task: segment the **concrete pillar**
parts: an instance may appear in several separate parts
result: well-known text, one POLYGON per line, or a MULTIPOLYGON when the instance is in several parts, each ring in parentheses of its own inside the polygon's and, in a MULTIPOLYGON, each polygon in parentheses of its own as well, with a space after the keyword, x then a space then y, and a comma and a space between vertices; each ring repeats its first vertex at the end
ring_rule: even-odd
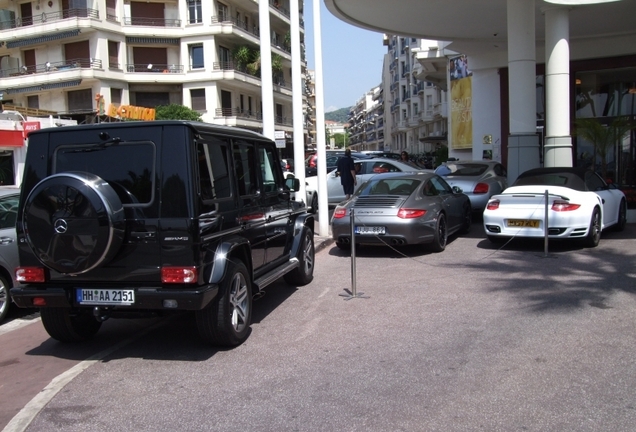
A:
MULTIPOLYGON (((300 35, 300 23, 299 0, 291 0, 290 5, 291 30, 292 78, 293 143, 295 176, 299 180, 300 184, 300 188, 295 197, 296 201, 306 201, 304 150, 304 132, 303 97, 301 62, 300 35)), ((306 206, 312 204, 306 202, 306 206)))
POLYGON ((261 88, 263 127, 263 135, 270 139, 275 140, 275 135, 274 103, 273 92, 273 81, 272 64, 271 41, 270 18, 270 8, 268 0, 259 0, 259 16, 260 38, 261 76, 261 88))
POLYGON ((510 183, 514 182, 520 173, 540 166, 540 149, 539 138, 536 132, 536 69, 535 46, 535 15, 534 2, 525 0, 507 0, 508 57, 509 75, 509 107, 510 133, 508 145, 508 179, 510 183))
POLYGON ((319 235, 326 237, 330 235, 327 188, 326 153, 325 117, 324 106, 324 93, 323 76, 322 53, 321 26, 320 1, 313 0, 312 6, 313 8, 314 46, 315 80, 316 123, 316 145, 318 162, 317 167, 318 195, 319 235))
POLYGON ((569 50, 569 10, 564 7, 548 7, 543 10, 545 14, 546 48, 546 70, 545 74, 546 94, 546 120, 544 154, 544 167, 572 167, 572 140, 570 132, 570 76, 569 63, 570 59, 569 50))

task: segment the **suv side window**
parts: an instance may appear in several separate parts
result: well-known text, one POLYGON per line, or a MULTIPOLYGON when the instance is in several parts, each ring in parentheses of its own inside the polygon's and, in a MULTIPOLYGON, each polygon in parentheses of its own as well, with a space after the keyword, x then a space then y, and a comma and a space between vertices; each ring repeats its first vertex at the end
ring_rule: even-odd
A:
POLYGON ((258 187, 255 163, 257 161, 254 146, 244 141, 236 141, 233 146, 235 169, 237 180, 238 192, 240 196, 255 195, 258 191, 258 187))
POLYGON ((218 200, 232 197, 230 174, 228 160, 228 144, 220 140, 214 140, 213 142, 207 143, 198 142, 197 147, 197 153, 199 172, 200 192, 202 200, 218 200))
POLYGON ((273 153, 273 149, 269 147, 259 147, 259 157, 262 179, 262 194, 277 193, 278 191, 278 186, 281 182, 277 175, 280 170, 276 169, 274 166, 275 157, 273 153))

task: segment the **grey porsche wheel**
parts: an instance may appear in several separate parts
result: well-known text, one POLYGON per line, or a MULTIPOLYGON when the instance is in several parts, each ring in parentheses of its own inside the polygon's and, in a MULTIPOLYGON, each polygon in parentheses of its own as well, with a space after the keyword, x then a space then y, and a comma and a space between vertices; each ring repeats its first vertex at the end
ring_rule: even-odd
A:
POLYGON ((441 252, 445 249, 447 242, 447 225, 445 215, 441 212, 438 217, 433 241, 431 245, 431 250, 435 252, 441 252))

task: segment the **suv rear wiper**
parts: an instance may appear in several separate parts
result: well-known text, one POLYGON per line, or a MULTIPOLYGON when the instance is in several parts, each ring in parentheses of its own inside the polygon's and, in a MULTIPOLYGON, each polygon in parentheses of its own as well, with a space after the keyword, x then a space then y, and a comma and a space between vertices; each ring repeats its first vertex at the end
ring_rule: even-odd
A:
POLYGON ((88 152, 99 151, 113 145, 118 145, 121 141, 121 137, 115 137, 101 143, 91 145, 88 147, 66 151, 65 153, 75 153, 88 152))

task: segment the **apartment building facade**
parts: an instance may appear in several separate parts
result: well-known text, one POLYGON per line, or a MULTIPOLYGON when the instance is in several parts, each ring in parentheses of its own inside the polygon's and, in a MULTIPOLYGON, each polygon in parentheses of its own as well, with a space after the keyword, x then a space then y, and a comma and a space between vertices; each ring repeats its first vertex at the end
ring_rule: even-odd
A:
POLYGON ((432 153, 442 146, 447 146, 448 115, 446 81, 447 61, 445 57, 433 59, 424 54, 439 42, 393 35, 385 35, 384 43, 387 48, 386 61, 388 65, 384 81, 387 100, 385 115, 390 125, 390 138, 385 145, 385 151, 401 152, 405 150, 411 154, 432 153), (442 72, 441 80, 427 72, 434 69, 437 73, 442 72))
MULTIPOLYGON (((235 53, 242 48, 258 61, 261 37, 268 37, 271 41, 274 89, 275 121, 277 130, 292 131, 290 20, 289 4, 279 0, 269 2, 270 35, 259 34, 259 2, 233 0, 204 2, 200 0, 177 1, 173 0, 147 1, 111 0, 38 0, 27 2, 0 0, 0 91, 3 103, 31 108, 44 109, 75 118, 80 122, 90 121, 90 116, 110 114, 110 107, 130 106, 152 108, 159 105, 181 104, 198 111, 206 122, 262 130, 261 82, 257 65, 238 61, 235 53)), ((304 32, 301 18, 301 41, 304 32)))

